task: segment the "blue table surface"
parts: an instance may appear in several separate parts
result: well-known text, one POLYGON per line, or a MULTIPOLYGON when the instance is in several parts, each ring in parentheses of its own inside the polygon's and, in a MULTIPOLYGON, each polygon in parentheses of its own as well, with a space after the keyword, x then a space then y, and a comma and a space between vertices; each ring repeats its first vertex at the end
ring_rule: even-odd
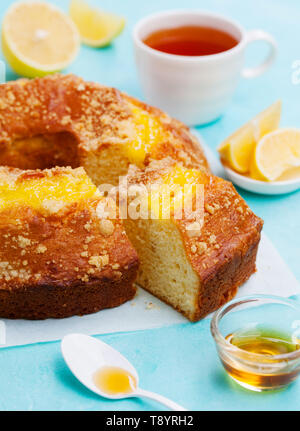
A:
MULTIPOLYGON (((238 20, 246 29, 261 28, 272 33, 278 43, 278 56, 275 64, 264 76, 250 80, 241 80, 232 102, 223 117, 213 124, 198 129, 213 150, 227 136, 244 122, 279 98, 283 101, 282 125, 300 127, 299 107, 300 85, 292 84, 293 62, 300 60, 299 41, 300 5, 298 0, 185 0, 154 0, 147 2, 139 0, 89 0, 105 9, 123 15, 128 19, 125 30, 112 46, 102 49, 95 49, 82 46, 79 56, 67 71, 77 74, 88 80, 92 80, 124 90, 130 94, 143 99, 136 75, 131 38, 132 27, 141 17, 156 11, 175 8, 200 8, 224 14, 238 20)), ((151 330, 98 336, 103 340, 119 350, 131 360, 139 372, 141 385, 146 389, 159 392, 175 400, 190 409, 201 410, 298 410, 300 405, 300 380, 283 391, 266 394, 253 393, 240 388, 226 376, 217 358, 214 344, 209 331, 209 319, 195 324, 182 324, 151 330)), ((72 375, 62 359, 59 342, 0 349, 0 410, 148 410, 162 408, 157 403, 132 399, 116 402, 103 400, 83 387, 72 375)), ((300 215, 300 193, 270 197, 256 195, 239 190, 255 212, 265 220, 264 230, 299 281, 300 279, 299 252, 300 215)), ((248 49, 247 62, 253 64, 261 59, 265 49, 256 44, 248 49)), ((1 18, 12 1, 1 0, 0 5, 1 18)), ((68 1, 58 0, 53 2, 67 11, 68 1)), ((8 68, 7 79, 15 79, 16 75, 8 68)))

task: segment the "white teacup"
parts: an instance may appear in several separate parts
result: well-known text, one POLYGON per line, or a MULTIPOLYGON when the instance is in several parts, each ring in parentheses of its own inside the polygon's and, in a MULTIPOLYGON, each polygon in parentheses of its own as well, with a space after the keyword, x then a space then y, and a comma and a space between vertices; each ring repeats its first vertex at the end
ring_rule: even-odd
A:
POLYGON ((251 78, 258 76, 266 71, 272 63, 276 54, 276 43, 271 35, 261 30, 254 30, 246 32, 241 26, 232 20, 213 13, 194 10, 177 10, 158 13, 148 16, 137 23, 134 29, 133 34, 137 67, 143 91, 147 102, 164 110, 174 117, 179 119, 189 125, 198 125, 208 123, 219 117, 224 111, 234 92, 240 77, 251 78), (232 48, 217 54, 201 56, 184 56, 165 53, 154 49, 145 44, 143 40, 152 33, 158 30, 181 26, 203 26, 210 27, 227 32, 237 40, 238 44, 232 48), (244 54, 246 46, 250 43, 259 40, 265 41, 271 46, 266 59, 259 65, 253 68, 244 68, 244 54))

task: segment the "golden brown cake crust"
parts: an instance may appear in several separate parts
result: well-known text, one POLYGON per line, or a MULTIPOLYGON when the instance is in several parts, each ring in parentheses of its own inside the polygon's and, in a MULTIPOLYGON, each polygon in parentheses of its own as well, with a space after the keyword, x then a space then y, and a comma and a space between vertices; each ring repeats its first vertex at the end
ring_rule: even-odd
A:
POLYGON ((186 251, 194 269, 199 275, 203 287, 199 296, 198 309, 195 313, 193 320, 198 320, 216 309, 234 297, 238 289, 250 276, 256 269, 255 265, 257 250, 260 239, 260 233, 264 222, 253 213, 244 200, 236 191, 232 183, 214 176, 209 176, 209 180, 204 184, 204 225, 201 230, 201 236, 190 236, 186 221, 178 220, 186 247, 186 251))
MULTIPOLYGON (((42 212, 27 205, 18 205, 3 209, 0 213, 0 317, 40 319, 50 317, 65 317, 75 314, 83 314, 95 312, 103 308, 114 307, 132 298, 135 293, 134 282, 138 266, 137 255, 127 237, 120 220, 102 220, 97 210, 99 202, 103 200, 96 195, 88 199, 66 204, 58 209, 50 208, 42 212)), ((68 168, 59 168, 41 171, 21 171, 17 169, 1 167, 0 172, 1 179, 6 175, 10 181, 15 181, 19 184, 33 178, 40 182, 46 177, 57 177, 75 172, 68 168)))
POLYGON ((145 163, 149 159, 159 159, 170 155, 188 166, 199 166, 208 171, 208 165, 204 155, 195 138, 190 133, 188 128, 180 122, 172 119, 157 109, 142 103, 113 88, 103 86, 97 83, 87 82, 80 78, 73 75, 62 75, 58 74, 31 80, 22 79, 17 81, 7 83, 0 86, 0 165, 7 165, 27 169, 54 167, 58 161, 61 165, 84 166, 87 155, 91 152, 98 152, 107 145, 123 145, 132 139, 134 130, 130 103, 140 106, 158 119, 166 133, 166 139, 159 143, 151 154, 146 155, 145 163), (55 155, 47 154, 47 150, 37 154, 33 162, 28 162, 24 156, 24 147, 19 152, 14 140, 42 135, 47 139, 47 135, 62 135, 65 151, 56 144, 55 155), (49 166, 44 165, 48 159, 49 166), (63 161, 67 156, 67 163, 63 161))
POLYGON ((105 277, 86 282, 75 281, 69 285, 65 283, 59 284, 36 284, 11 291, 5 290, 0 290, 0 316, 4 318, 15 319, 24 319, 37 320, 49 318, 63 318, 78 315, 84 315, 96 312, 105 309, 119 306, 134 297, 136 293, 136 288, 133 282, 136 277, 136 265, 132 265, 123 275, 118 281, 105 277))

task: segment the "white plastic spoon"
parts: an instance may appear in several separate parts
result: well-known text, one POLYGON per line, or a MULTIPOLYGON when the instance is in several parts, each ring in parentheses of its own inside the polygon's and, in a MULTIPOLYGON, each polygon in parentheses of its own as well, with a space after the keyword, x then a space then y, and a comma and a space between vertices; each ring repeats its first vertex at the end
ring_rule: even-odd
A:
POLYGON ((75 377, 84 385, 92 391, 101 396, 111 399, 120 399, 132 397, 145 397, 157 401, 172 410, 179 411, 186 411, 187 409, 161 395, 138 388, 139 377, 137 372, 133 366, 124 356, 107 344, 93 337, 82 334, 71 334, 66 336, 62 339, 61 346, 62 354, 66 363, 75 377), (112 395, 105 392, 98 388, 94 382, 93 377, 95 373, 101 368, 106 366, 122 368, 131 374, 136 379, 136 387, 129 393, 112 395))

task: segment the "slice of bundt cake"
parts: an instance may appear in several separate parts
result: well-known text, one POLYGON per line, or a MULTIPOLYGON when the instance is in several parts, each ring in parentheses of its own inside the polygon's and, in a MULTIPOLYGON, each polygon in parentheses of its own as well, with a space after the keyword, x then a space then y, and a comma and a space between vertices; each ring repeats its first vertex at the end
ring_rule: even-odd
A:
POLYGON ((102 309, 117 306, 132 298, 135 293, 134 283, 139 262, 136 253, 128 239, 121 223, 118 219, 110 220, 103 218, 103 207, 114 208, 109 199, 101 196, 82 168, 54 168, 50 170, 32 170, 24 171, 12 168, 0 167, 0 316, 10 318, 42 319, 51 317, 55 318, 92 313, 102 309))
POLYGON ((127 233, 137 251, 141 262, 137 281, 143 287, 181 312, 192 321, 196 321, 216 309, 235 295, 239 286, 246 281, 255 270, 255 263, 262 222, 249 208, 230 183, 214 176, 209 176, 198 170, 183 168, 176 160, 168 159, 150 163, 146 169, 140 170, 132 165, 120 191, 120 201, 125 189, 129 192, 128 218, 124 220, 127 233), (191 202, 187 209, 185 203, 191 202), (199 190, 194 189, 197 183, 199 190))
POLYGON ((86 82, 80 78, 72 75, 56 75, 30 80, 21 80, 0 85, 0 165, 6 165, 23 169, 43 169, 59 166, 83 167, 96 185, 107 183, 117 185, 120 175, 126 175, 130 162, 142 167, 149 161, 171 156, 188 167, 200 167, 208 172, 208 165, 195 137, 191 135, 188 128, 180 122, 171 118, 161 111, 140 102, 115 89, 90 82, 86 82))

